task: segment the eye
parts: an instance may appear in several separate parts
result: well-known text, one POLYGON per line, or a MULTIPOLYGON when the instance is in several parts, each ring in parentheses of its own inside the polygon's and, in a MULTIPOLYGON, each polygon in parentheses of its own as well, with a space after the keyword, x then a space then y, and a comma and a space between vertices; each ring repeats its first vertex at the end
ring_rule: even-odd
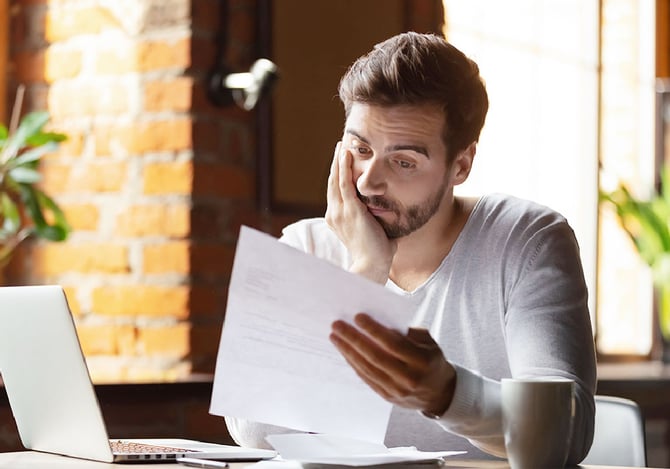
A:
POLYGON ((353 141, 349 147, 349 149, 354 155, 355 156, 366 157, 370 155, 371 153, 371 149, 357 141, 353 141))
POLYGON ((415 164, 411 162, 403 160, 396 160, 397 165, 402 169, 413 169, 415 166, 415 164))

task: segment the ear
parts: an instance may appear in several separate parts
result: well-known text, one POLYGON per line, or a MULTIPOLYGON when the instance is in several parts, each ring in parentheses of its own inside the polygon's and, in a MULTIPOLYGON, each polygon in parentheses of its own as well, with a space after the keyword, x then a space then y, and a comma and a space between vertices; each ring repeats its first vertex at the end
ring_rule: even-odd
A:
POLYGON ((476 151, 476 142, 473 142, 457 155, 452 165, 451 172, 453 185, 458 185, 464 183, 467 179, 470 173, 476 151))

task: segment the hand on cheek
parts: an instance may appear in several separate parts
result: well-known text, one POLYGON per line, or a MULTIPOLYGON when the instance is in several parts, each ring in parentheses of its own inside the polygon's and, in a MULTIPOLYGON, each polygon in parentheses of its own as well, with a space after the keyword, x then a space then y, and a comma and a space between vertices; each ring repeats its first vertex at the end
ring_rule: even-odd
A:
POLYGON ((331 166, 328 180, 326 222, 348 249, 353 262, 350 270, 365 276, 372 280, 383 284, 387 281, 393 257, 397 248, 396 241, 388 239, 382 227, 370 213, 358 197, 353 176, 353 158, 350 152, 343 148, 342 142, 338 142, 331 166))

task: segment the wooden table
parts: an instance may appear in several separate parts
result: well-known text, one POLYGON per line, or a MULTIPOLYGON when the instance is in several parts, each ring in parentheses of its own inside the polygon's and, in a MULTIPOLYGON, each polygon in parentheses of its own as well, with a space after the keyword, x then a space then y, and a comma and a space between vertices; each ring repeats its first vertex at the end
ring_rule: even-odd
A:
MULTIPOLYGON (((138 469, 155 469, 161 466, 168 466, 174 469, 181 469, 186 467, 172 463, 154 463, 125 465, 102 463, 35 452, 26 451, 20 452, 0 453, 0 469, 50 469, 54 468, 61 469, 117 469, 121 468, 138 469)), ((474 460, 460 460, 447 458, 445 466, 456 468, 480 468, 503 469, 509 468, 507 462, 474 460)), ((634 468, 588 465, 578 467, 585 469, 632 469, 634 468)), ((252 465, 251 463, 232 463, 229 469, 243 469, 252 465)), ((279 462, 276 469, 281 469, 279 462)))

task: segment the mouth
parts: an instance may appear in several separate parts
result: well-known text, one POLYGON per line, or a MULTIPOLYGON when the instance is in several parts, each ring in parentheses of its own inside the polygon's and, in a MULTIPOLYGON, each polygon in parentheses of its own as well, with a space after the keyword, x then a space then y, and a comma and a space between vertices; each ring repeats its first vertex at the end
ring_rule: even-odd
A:
POLYGON ((374 216, 381 216, 383 215, 391 212, 391 210, 379 207, 369 206, 367 206, 368 211, 374 216))

